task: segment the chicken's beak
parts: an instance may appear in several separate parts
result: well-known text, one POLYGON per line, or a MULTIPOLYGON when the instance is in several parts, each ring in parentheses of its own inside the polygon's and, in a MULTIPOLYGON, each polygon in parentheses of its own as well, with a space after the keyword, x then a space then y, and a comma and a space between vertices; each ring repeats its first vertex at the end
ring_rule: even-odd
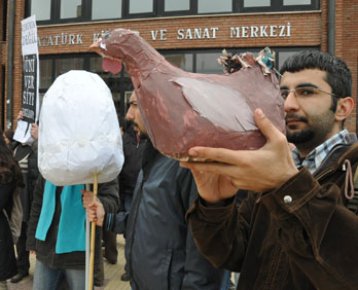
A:
POLYGON ((101 55, 103 54, 103 50, 105 50, 104 44, 103 44, 101 39, 100 39, 89 46, 89 51, 96 52, 96 53, 101 55))

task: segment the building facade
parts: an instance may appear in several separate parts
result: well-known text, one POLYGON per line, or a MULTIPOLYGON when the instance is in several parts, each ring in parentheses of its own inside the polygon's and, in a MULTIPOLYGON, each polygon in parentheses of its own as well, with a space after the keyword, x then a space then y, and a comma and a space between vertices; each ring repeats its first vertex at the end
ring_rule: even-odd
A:
MULTIPOLYGON (((346 61, 352 71, 353 81, 353 96, 357 100, 358 48, 358 1, 354 0, 182 0, 21 0, 3 0, 0 4, 0 60, 1 124, 2 128, 12 126, 22 103, 21 20, 31 15, 36 15, 39 39, 40 63, 40 96, 45 93, 57 76, 72 69, 82 69, 98 73, 110 87, 118 113, 123 115, 126 109, 127 100, 132 88, 131 81, 124 70, 117 76, 102 71, 100 57, 88 51, 88 47, 104 33, 119 27, 135 30, 170 61, 184 70, 203 73, 221 73, 222 69, 216 61, 224 48, 232 53, 248 51, 256 53, 267 45, 276 52, 276 64, 278 68, 287 57, 298 51, 310 48, 332 53, 346 61)), ((357 117, 356 110, 346 124, 351 132, 357 132, 357 117)))

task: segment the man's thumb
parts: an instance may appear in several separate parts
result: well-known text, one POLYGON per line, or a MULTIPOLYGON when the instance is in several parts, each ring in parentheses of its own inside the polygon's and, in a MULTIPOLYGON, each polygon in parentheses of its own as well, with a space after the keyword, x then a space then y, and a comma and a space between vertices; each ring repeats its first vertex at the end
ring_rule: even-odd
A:
POLYGON ((259 109, 259 108, 255 110, 254 115, 255 121, 259 129, 262 133, 267 139, 272 139, 275 135, 279 133, 279 131, 278 130, 266 116, 261 109, 259 109))

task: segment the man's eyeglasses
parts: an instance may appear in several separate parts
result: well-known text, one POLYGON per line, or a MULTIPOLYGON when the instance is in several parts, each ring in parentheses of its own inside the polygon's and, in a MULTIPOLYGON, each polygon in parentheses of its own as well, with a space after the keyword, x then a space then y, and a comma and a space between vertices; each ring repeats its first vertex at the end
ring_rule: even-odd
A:
POLYGON ((285 99, 287 98, 290 93, 295 93, 293 94, 297 97, 295 98, 305 98, 309 97, 322 93, 327 94, 332 96, 336 96, 335 94, 327 92, 318 88, 319 87, 307 86, 300 86, 293 89, 289 89, 283 88, 280 89, 282 98, 285 99))

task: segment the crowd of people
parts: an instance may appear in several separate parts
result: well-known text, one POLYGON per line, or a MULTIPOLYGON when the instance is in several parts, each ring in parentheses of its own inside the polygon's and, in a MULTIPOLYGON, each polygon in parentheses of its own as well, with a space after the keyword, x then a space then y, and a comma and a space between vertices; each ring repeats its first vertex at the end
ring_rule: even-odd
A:
MULTIPOLYGON (((125 162, 121 172, 115 180, 99 185, 98 199, 92 200, 92 190, 79 185, 58 187, 42 177, 37 168, 36 141, 31 146, 14 141, 10 129, 0 136, 0 290, 7 289, 7 279, 16 284, 29 274, 29 251, 36 252, 36 260, 33 289, 85 289, 85 269, 84 226, 86 217, 97 224, 94 285, 104 286, 103 257, 112 264, 117 263, 117 234, 124 234, 126 265, 121 280, 130 282, 131 290, 208 289, 218 290, 243 289, 278 290, 297 289, 358 290, 358 269, 355 250, 358 239, 358 137, 343 127, 355 108, 352 92, 352 78, 350 70, 341 59, 316 50, 305 50, 288 58, 280 69, 280 89, 284 102, 286 134, 279 132, 259 108, 254 113, 255 122, 267 141, 261 149, 249 151, 239 151, 220 148, 194 147, 189 150, 190 156, 211 161, 207 162, 181 162, 164 156, 154 148, 145 127, 135 92, 131 95, 125 121, 121 121, 125 162), (12 197, 16 191, 21 191, 23 211, 21 233, 16 244, 16 259, 10 225, 12 197), (239 273, 237 281, 232 282, 230 273, 239 273), (105 248, 102 256, 101 243, 102 239, 105 248)), ((37 140, 38 126, 33 123, 31 134, 37 140)))

